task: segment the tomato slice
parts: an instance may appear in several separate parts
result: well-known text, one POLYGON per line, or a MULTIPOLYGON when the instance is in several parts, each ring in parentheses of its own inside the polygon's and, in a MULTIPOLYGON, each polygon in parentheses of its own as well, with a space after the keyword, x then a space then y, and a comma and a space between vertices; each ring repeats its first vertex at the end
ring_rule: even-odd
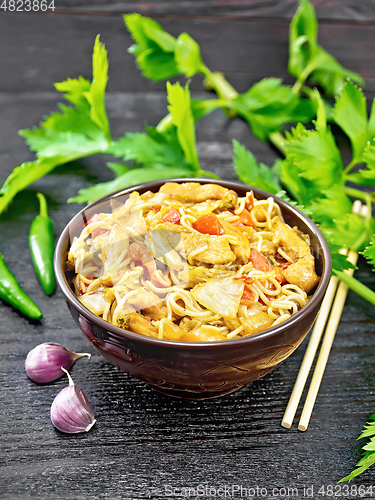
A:
POLYGON ((245 305, 248 307, 252 307, 255 303, 256 299, 256 295, 249 289, 245 286, 242 296, 240 300, 240 303, 245 305))
MULTIPOLYGON (((109 230, 105 229, 97 228, 91 231, 91 234, 92 238, 95 238, 101 234, 103 234, 107 232, 109 230)), ((85 223, 85 227, 92 223, 95 223, 100 221, 99 215, 96 213, 91 216, 91 218, 85 223)))
POLYGON ((98 214, 96 213, 94 214, 93 214, 89 220, 85 223, 85 227, 86 226, 90 224, 95 222, 99 222, 100 219, 98 214))
POLYGON ((148 261, 152 260, 153 258, 152 254, 151 253, 146 246, 141 244, 137 242, 134 242, 130 245, 128 255, 131 259, 136 261, 140 261, 144 264, 148 261))
POLYGON ((282 285, 286 284, 287 282, 283 272, 290 264, 288 262, 287 264, 283 264, 278 266, 273 266, 272 268, 275 272, 275 279, 282 285))
POLYGON ((254 280, 251 277, 247 276, 238 276, 240 277, 235 277, 232 279, 237 280, 243 280, 245 284, 249 285, 253 283, 254 280))
POLYGON ((207 234, 214 235, 218 236, 224 234, 224 230, 219 221, 218 217, 214 214, 208 214, 199 217, 192 225, 192 227, 202 234, 207 234))
POLYGON ((173 224, 177 224, 180 225, 180 223, 181 215, 179 211, 174 208, 173 208, 163 216, 162 219, 163 222, 169 222, 173 224))
POLYGON ((140 261, 147 270, 150 276, 152 282, 156 285, 165 287, 165 284, 159 281, 157 271, 156 263, 151 253, 146 246, 136 242, 133 242, 129 248, 128 255, 131 259, 136 261, 140 261))
POLYGON ((254 196, 253 191, 249 191, 251 192, 247 192, 246 197, 245 205, 246 209, 249 209, 254 207, 254 196))
POLYGON ((254 226, 254 223, 249 212, 245 209, 239 215, 239 219, 231 224, 238 226, 254 226))
POLYGON ((161 205, 152 205, 150 208, 150 210, 153 210, 157 212, 160 211, 161 207, 161 205))
POLYGON ((264 256, 259 252, 256 249, 252 248, 250 257, 249 261, 253 264, 254 269, 259 270, 263 272, 269 272, 273 269, 271 265, 265 256, 264 256))

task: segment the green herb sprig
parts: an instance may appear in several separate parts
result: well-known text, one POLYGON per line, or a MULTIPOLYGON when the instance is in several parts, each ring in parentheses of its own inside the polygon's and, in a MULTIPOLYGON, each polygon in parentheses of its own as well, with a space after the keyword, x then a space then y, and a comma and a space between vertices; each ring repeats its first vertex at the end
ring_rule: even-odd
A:
MULTIPOLYGON (((177 129, 177 116, 167 115, 155 128, 149 127, 142 133, 126 133, 119 139, 112 139, 104 100, 108 74, 108 61, 106 51, 98 36, 95 41, 93 55, 93 77, 91 82, 84 78, 70 79, 55 85, 57 90, 63 93, 70 105, 60 104, 59 110, 46 117, 39 127, 20 131, 32 151, 36 153, 37 159, 15 168, 0 190, 0 213, 4 211, 17 193, 59 165, 88 156, 100 153, 110 154, 121 159, 121 163, 110 162, 108 166, 115 174, 114 180, 84 189, 68 201, 81 203, 89 202, 112 191, 146 179, 157 179, 175 176, 214 175, 200 170, 197 156, 187 149, 194 124, 177 129)), ((216 109, 221 108, 232 117, 238 114, 248 122, 254 134, 264 141, 272 140, 284 152, 280 133, 286 123, 309 122, 316 112, 317 104, 315 94, 304 85, 287 86, 278 78, 265 78, 242 94, 237 93, 221 73, 212 72, 203 61, 199 45, 186 32, 176 38, 169 34, 155 21, 135 13, 124 16, 126 24, 135 42, 128 50, 136 57, 137 63, 145 76, 158 81, 180 75, 190 78, 197 74, 204 75, 206 87, 215 90, 219 99, 192 100, 187 90, 179 96, 195 121, 216 109)), ((316 82, 321 83, 327 80, 327 70, 320 75, 330 61, 330 88, 334 90, 333 81, 338 85, 347 74, 361 83, 361 76, 344 69, 332 56, 318 57, 317 52, 327 54, 317 43, 317 23, 311 6, 307 0, 301 0, 300 6, 291 24, 290 39, 291 55, 291 73, 297 75, 299 83, 313 75, 316 82), (309 68, 309 72, 304 71, 305 66, 309 68)), ((173 92, 171 85, 168 92, 173 92)))
POLYGON ((105 104, 105 91, 108 78, 108 60, 105 48, 98 35, 94 43, 92 66, 93 77, 91 82, 82 77, 71 79, 55 84, 56 88, 71 105, 59 104, 59 111, 46 116, 40 126, 29 129, 20 130, 19 134, 24 138, 31 151, 35 152, 37 159, 16 167, 4 183, 0 191, 0 213, 6 209, 16 194, 60 165, 96 154, 105 153, 122 159, 122 163, 109 162, 108 166, 114 173, 116 177, 113 181, 102 183, 80 191, 77 196, 68 201, 81 203, 90 202, 113 191, 142 181, 172 177, 208 176, 218 178, 214 174, 200 169, 195 136, 195 120, 213 109, 210 104, 200 103, 194 106, 191 100, 188 86, 183 89, 179 84, 167 85, 168 98, 170 102, 170 114, 167 121, 155 128, 149 126, 144 133, 128 133, 116 140, 112 139, 105 104), (132 166, 125 164, 129 160, 132 166))
POLYGON ((369 421, 365 429, 357 439, 362 439, 370 436, 370 441, 363 446, 363 456, 359 462, 356 465, 357 468, 353 470, 350 474, 346 476, 339 481, 340 482, 350 481, 362 473, 375 463, 375 413, 369 417, 369 421))
MULTIPOLYGON (((331 247, 335 272, 340 272, 353 266, 337 251, 343 246, 363 251, 372 242, 375 226, 373 218, 351 214, 351 196, 363 199, 371 206, 374 194, 346 185, 350 183, 369 186, 375 183, 375 151, 373 138, 375 134, 375 105, 367 119, 366 103, 361 89, 345 78, 349 77, 363 84, 361 76, 344 68, 317 43, 317 21, 313 7, 308 0, 302 0, 290 26, 288 71, 297 78, 292 87, 283 84, 280 78, 266 78, 255 84, 246 92, 238 94, 221 73, 212 72, 203 61, 199 45, 186 32, 176 38, 169 34, 155 21, 137 14, 124 15, 125 23, 136 43, 129 47, 145 77, 158 81, 180 75, 190 78, 199 73, 205 77, 205 85, 217 93, 218 99, 191 99, 189 87, 167 82, 168 113, 156 127, 147 127, 145 132, 127 133, 117 139, 112 138, 105 106, 105 92, 108 79, 108 60, 105 47, 96 36, 93 53, 93 76, 91 82, 82 77, 65 81, 54 85, 71 105, 59 104, 59 110, 46 117, 39 127, 19 131, 36 155, 38 160, 18 166, 5 182, 0 192, 0 212, 5 209, 17 192, 61 164, 98 153, 111 154, 122 161, 107 163, 115 176, 114 180, 82 189, 67 202, 85 203, 138 182, 172 177, 217 176, 200 168, 195 135, 195 122, 219 107, 232 117, 239 115, 246 120, 254 134, 262 140, 273 142, 285 156, 285 160, 278 160, 272 169, 256 162, 255 158, 238 143, 234 143, 234 168, 240 180, 273 193, 291 197, 319 224, 331 247), (338 124, 351 140, 353 155, 350 164, 344 168, 341 155, 327 121, 327 116, 338 124), (306 86, 309 81, 319 84, 326 92, 326 96, 338 91, 334 107, 329 106, 317 90, 306 86), (287 123, 298 123, 284 137, 280 132, 287 123), (316 115, 314 130, 301 123, 308 122, 316 115), (365 163, 366 167, 352 174, 354 166, 365 163)), ((361 288, 361 295, 372 301, 370 290, 361 288)), ((353 277, 350 287, 358 290, 353 277)))

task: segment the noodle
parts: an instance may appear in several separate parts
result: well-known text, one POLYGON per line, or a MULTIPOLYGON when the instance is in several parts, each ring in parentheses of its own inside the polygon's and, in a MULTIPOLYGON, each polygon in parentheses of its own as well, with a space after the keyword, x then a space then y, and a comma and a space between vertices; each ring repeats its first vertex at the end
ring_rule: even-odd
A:
POLYGON ((74 288, 79 300, 95 314, 114 325, 143 335, 175 341, 207 341, 228 340, 253 334, 286 321, 308 303, 308 294, 317 284, 319 280, 315 273, 315 263, 309 247, 309 237, 285 224, 280 207, 272 197, 262 200, 255 199, 252 192, 239 199, 235 192, 218 185, 191 183, 179 184, 166 182, 157 193, 147 192, 141 195, 135 191, 120 205, 111 213, 100 213, 90 220, 79 236, 73 239, 68 256, 68 268, 75 270, 74 288))

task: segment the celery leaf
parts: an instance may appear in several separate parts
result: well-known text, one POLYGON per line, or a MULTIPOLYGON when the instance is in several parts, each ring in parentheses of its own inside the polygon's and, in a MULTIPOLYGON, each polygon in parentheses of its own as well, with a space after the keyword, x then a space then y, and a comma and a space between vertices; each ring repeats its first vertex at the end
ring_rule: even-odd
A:
POLYGON ((273 194, 275 194, 281 191, 281 187, 277 175, 272 170, 262 163, 258 163, 254 155, 236 140, 233 140, 233 150, 234 148, 233 164, 236 174, 241 181, 252 187, 264 190, 273 194))
POLYGON ((351 213, 352 207, 352 203, 350 199, 343 191, 340 185, 336 185, 321 192, 319 198, 315 198, 309 206, 310 210, 311 210, 314 221, 321 224, 330 224, 333 220, 340 219, 351 213))
POLYGON ((310 63, 314 68, 310 78, 311 82, 322 87, 327 95, 334 96, 339 92, 346 79, 349 78, 360 85, 364 86, 365 82, 361 75, 342 66, 335 57, 328 53, 323 47, 319 46, 310 63))
POLYGON ((179 83, 173 84, 167 81, 167 95, 169 104, 168 109, 171 115, 173 123, 176 127, 178 140, 186 158, 194 171, 199 172, 200 168, 198 154, 196 145, 195 128, 195 123, 192 111, 190 95, 188 84, 183 88, 179 83))
POLYGON ((81 156, 85 156, 89 154, 93 151, 98 152, 104 151, 108 148, 108 143, 105 139, 104 135, 96 140, 89 139, 84 133, 60 132, 60 131, 34 127, 36 128, 21 131, 20 133, 26 141, 31 151, 35 151, 38 157, 47 157, 64 156, 70 154, 77 154, 81 156))
POLYGON ((364 185, 371 186, 375 186, 375 147, 371 145, 370 140, 366 146, 363 153, 362 161, 367 165, 368 169, 361 169, 354 173, 349 174, 346 176, 346 180, 354 183, 364 185))
POLYGON ((150 49, 154 49, 156 45, 160 49, 165 52, 173 53, 175 48, 176 40, 175 38, 164 30, 161 25, 154 20, 143 16, 137 13, 133 13, 124 16, 125 23, 132 37, 138 46, 137 51, 145 48, 150 49))
POLYGON ((176 39, 162 28, 161 25, 152 19, 143 16, 137 13, 133 13, 124 16, 124 20, 127 28, 136 43, 129 48, 128 52, 136 56, 136 62, 144 77, 157 81, 161 81, 180 74, 175 62, 174 53, 176 45, 176 39))
MULTIPOLYGON (((368 445, 364 445, 362 449, 365 450, 361 459, 356 465, 357 468, 348 475, 341 479, 339 482, 350 481, 356 477, 361 474, 372 465, 375 463, 375 453, 368 451, 368 445)), ((365 429, 357 439, 361 439, 366 437, 370 437, 375 435, 375 423, 374 421, 375 415, 371 415, 369 419, 373 420, 369 422, 365 429)), ((374 437, 370 439, 368 444, 372 445, 372 449, 374 449, 375 441, 374 437)))
POLYGON ((202 60, 198 43, 188 33, 182 33, 177 39, 164 30, 161 25, 152 19, 143 16, 137 13, 133 13, 124 16, 125 23, 132 37, 136 43, 129 48, 128 52, 134 55, 138 66, 145 77, 156 81, 161 81, 181 74, 189 78, 193 76, 198 72, 204 71, 204 65, 202 60))
POLYGON ((133 161, 140 165, 146 165, 150 166, 155 165, 174 166, 179 164, 184 165, 188 164, 180 147, 179 149, 167 143, 158 142, 146 132, 135 132, 137 133, 128 132, 122 137, 112 143, 108 150, 109 153, 116 157, 121 158, 125 161, 133 161))
POLYGON ((368 123, 368 140, 370 143, 370 145, 375 145, 375 99, 373 99, 369 118, 368 123))
POLYGON ((342 248, 349 248, 353 250, 363 249, 365 242, 368 241, 366 222, 364 218, 354 213, 349 213, 339 219, 335 219, 330 222, 326 221, 320 226, 320 228, 331 248, 337 249, 342 248))
POLYGON ((331 188, 335 184, 343 185, 343 165, 341 155, 337 147, 332 133, 329 127, 320 126, 315 130, 307 130, 300 124, 292 130, 290 134, 286 134, 287 138, 284 145, 286 152, 286 162, 282 177, 283 184, 288 185, 287 168, 291 166, 294 171, 293 176, 299 177, 299 186, 307 188, 303 196, 301 188, 301 196, 299 200, 304 204, 308 203, 307 198, 312 199, 316 196, 320 196, 321 191, 331 188))
POLYGON ((246 120, 251 128, 254 135, 264 141, 268 140, 268 136, 272 133, 282 129, 283 124, 294 122, 293 113, 300 101, 299 96, 288 86, 282 85, 282 80, 279 78, 264 78, 255 84, 246 92, 240 95, 227 103, 228 108, 235 110, 240 116, 246 120))
POLYGON ((363 158, 365 163, 366 163, 370 170, 375 171, 375 147, 370 144, 370 141, 365 148, 363 158))
POLYGON ((193 175, 191 169, 180 167, 145 167, 143 168, 135 168, 119 176, 115 179, 111 181, 96 184, 87 188, 79 190, 78 194, 68 200, 68 203, 89 203, 114 192, 139 183, 161 179, 165 179, 175 177, 189 177, 193 175))
MULTIPOLYGON (((4 183, 0 190, 0 214, 4 211, 16 195, 16 194, 24 189, 29 185, 50 172, 57 166, 66 163, 68 160, 64 157, 54 157, 52 158, 40 158, 34 161, 24 163, 19 166, 15 167, 4 183)), ((72 161, 75 158, 71 158, 72 161)))
POLYGON ((289 55, 288 72, 297 78, 300 86, 310 78, 312 82, 322 87, 327 94, 332 96, 336 95, 347 77, 364 86, 364 80, 360 75, 343 67, 338 61, 321 46, 318 43, 317 37, 318 33, 318 25, 316 15, 312 4, 307 0, 300 0, 300 4, 290 24, 289 37, 289 55))
POLYGON ((91 82, 83 77, 81 76, 76 79, 69 78, 61 82, 58 82, 54 84, 57 91, 65 93, 64 98, 74 104, 78 109, 87 108, 88 104, 87 100, 84 96, 84 92, 88 92, 91 86, 91 82))
POLYGON ((318 31, 317 20, 314 9, 311 3, 306 0, 301 0, 298 8, 290 24, 289 31, 289 53, 288 72, 292 75, 297 77, 302 74, 308 64, 311 57, 311 53, 315 52, 317 48, 317 33, 318 31))
POLYGON ((217 109, 222 107, 222 102, 218 99, 207 99, 203 100, 197 99, 191 99, 191 104, 193 116, 195 121, 199 120, 213 111, 217 109))
POLYGON ((103 132, 107 140, 111 141, 111 135, 105 105, 105 92, 108 79, 108 62, 107 53, 104 44, 101 44, 99 34, 95 41, 92 59, 92 82, 90 86, 90 89, 83 93, 90 105, 90 118, 103 132))
POLYGON ((364 255, 367 260, 371 265, 375 266, 375 235, 374 235, 371 240, 369 245, 366 247, 362 254, 364 255))
POLYGON ((337 251, 333 251, 331 248, 331 251, 332 269, 338 271, 353 269, 355 270, 357 267, 350 262, 347 258, 347 256, 342 254, 337 251))
POLYGON ((286 186, 291 195, 302 205, 309 205, 311 198, 310 191, 310 182, 300 176, 300 172, 295 164, 287 159, 282 162, 281 167, 281 180, 283 185, 286 186))
POLYGON ((306 215, 310 217, 311 217, 312 214, 310 210, 303 205, 298 203, 298 202, 289 198, 289 197, 284 190, 282 190, 276 193, 277 198, 278 197, 292 205, 306 215))
POLYGON ((175 51, 175 61, 180 73, 184 74, 188 78, 193 76, 202 69, 203 63, 200 52, 200 48, 198 44, 190 35, 186 33, 182 33, 177 39, 175 51))
POLYGON ((366 100, 361 89, 355 85, 350 81, 346 81, 339 96, 336 100, 333 112, 333 119, 341 128, 350 139, 353 151, 353 161, 360 162, 368 137, 366 100))
POLYGON ((40 126, 29 129, 20 130, 19 134, 23 137, 31 150, 39 157, 69 156, 74 155, 84 156, 99 152, 104 152, 108 148, 111 138, 105 106, 104 97, 108 74, 108 63, 106 50, 97 37, 95 41, 93 53, 93 79, 91 83, 84 78, 71 79, 55 84, 57 90, 65 93, 64 97, 74 105, 68 106, 64 104, 59 104, 59 112, 54 112, 45 117, 40 126))
POLYGON ((122 175, 130 170, 128 166, 126 164, 119 162, 107 162, 106 165, 115 175, 115 177, 118 177, 122 175))

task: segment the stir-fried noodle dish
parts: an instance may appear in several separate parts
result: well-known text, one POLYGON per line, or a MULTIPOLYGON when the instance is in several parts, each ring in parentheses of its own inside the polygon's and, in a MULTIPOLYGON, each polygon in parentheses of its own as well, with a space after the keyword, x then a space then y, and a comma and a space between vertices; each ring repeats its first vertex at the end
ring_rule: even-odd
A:
POLYGON ((234 191, 216 184, 182 183, 167 182, 156 192, 132 193, 120 202, 113 200, 111 213, 96 213, 87 222, 79 237, 73 239, 68 256, 67 269, 75 272, 74 282, 75 292, 81 303, 98 316, 116 326, 141 335, 174 341, 195 342, 219 341, 243 337, 265 330, 288 319, 309 301, 308 294, 319 282, 307 235, 285 223, 279 206, 272 197, 258 201, 251 190, 242 198, 234 191))

